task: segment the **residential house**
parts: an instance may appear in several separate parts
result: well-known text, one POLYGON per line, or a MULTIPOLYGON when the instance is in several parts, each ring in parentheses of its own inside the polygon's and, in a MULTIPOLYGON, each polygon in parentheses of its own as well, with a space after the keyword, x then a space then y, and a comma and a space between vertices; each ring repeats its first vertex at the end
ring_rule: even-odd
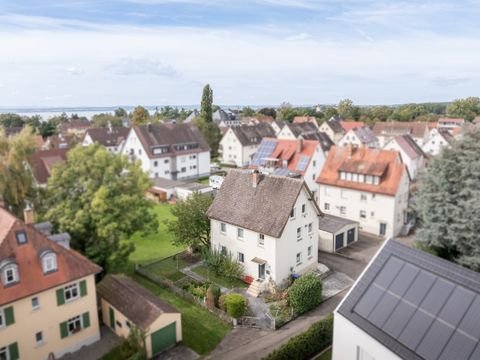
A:
POLYGON ((365 127, 365 123, 361 121, 345 120, 340 120, 339 122, 343 129, 345 134, 354 129, 361 128, 365 127))
POLYGON ((439 118, 437 128, 440 129, 445 129, 449 131, 451 131, 456 128, 461 128, 465 123, 465 119, 463 118, 455 118, 443 117, 445 118, 439 118))
POLYGON ((78 143, 78 139, 75 135, 71 134, 65 135, 61 133, 48 137, 44 143, 43 149, 45 150, 50 149, 68 149, 72 148, 78 143))
POLYGON ((387 122, 376 122, 373 127, 373 131, 376 137, 378 138, 380 147, 383 148, 393 137, 401 135, 410 135, 417 144, 421 147, 425 144, 428 139, 429 135, 429 123, 425 122, 409 122, 389 121, 387 122))
POLYGON ((100 333, 97 312, 97 301, 95 287, 95 275, 102 271, 99 267, 78 253, 62 246, 49 239, 31 224, 33 217, 31 213, 26 215, 27 223, 18 219, 4 209, 0 209, 0 359, 46 359, 53 356, 59 358, 66 353, 73 352, 100 339, 100 333))
POLYGON ((92 122, 91 122, 86 119, 72 119, 68 121, 60 124, 59 124, 58 128, 59 132, 60 133, 64 135, 74 135, 79 138, 83 137, 84 133, 85 135, 86 130, 92 126, 92 122))
POLYGON ((67 160, 67 149, 55 149, 51 150, 47 150, 37 151, 30 155, 28 161, 28 165, 32 173, 35 184, 40 187, 44 187, 47 185, 48 179, 51 175, 54 167, 60 165, 64 164, 67 160))
POLYGON ((175 180, 192 179, 202 177, 208 177, 210 174, 210 148, 198 129, 194 125, 188 124, 149 124, 147 125, 135 126, 131 128, 122 151, 123 155, 128 155, 130 159, 140 161, 142 169, 152 178, 160 177, 175 180))
POLYGON ((405 164, 409 174, 411 181, 415 181, 420 173, 424 170, 426 163, 426 158, 425 154, 421 148, 413 139, 410 135, 400 135, 395 137, 386 144, 384 148, 386 150, 393 150, 399 152, 401 160, 405 164))
POLYGON ((282 176, 301 177, 303 178, 311 191, 316 196, 317 187, 315 180, 319 172, 323 166, 329 150, 332 145, 331 141, 327 142, 320 142, 316 140, 305 140, 301 139, 295 140, 283 140, 271 138, 264 138, 258 150, 253 157, 251 167, 259 170, 263 173, 273 174, 282 176))
POLYGON ((219 151, 221 155, 221 162, 225 164, 232 164, 238 167, 247 166, 250 162, 253 154, 255 153, 263 138, 268 137, 275 137, 275 132, 271 125, 264 123, 260 123, 255 125, 245 125, 230 127, 221 139, 219 151))
POLYGON ((368 127, 355 127, 345 133, 345 135, 338 143, 339 146, 345 146, 350 145, 354 147, 358 147, 379 148, 379 142, 372 130, 368 127))
POLYGON ((383 246, 334 312, 333 360, 355 359, 382 360, 417 359, 436 360, 469 360, 480 359, 480 274, 430 254, 404 245, 394 240, 389 240, 383 246))
POLYGON ((304 123, 310 123, 314 124, 317 128, 319 127, 318 124, 316 117, 312 116, 295 116, 293 120, 293 124, 304 123))
POLYGON ((317 126, 309 122, 302 123, 295 123, 297 124, 289 123, 285 123, 280 131, 277 136, 280 139, 292 139, 292 140, 300 138, 302 135, 303 139, 305 136, 314 134, 319 132, 317 126))
POLYGON ((317 267, 318 261, 318 219, 321 213, 312 196, 310 191, 303 180, 271 175, 265 175, 255 171, 233 169, 228 173, 207 214, 211 221, 211 244, 213 249, 232 254, 244 267, 246 279, 257 279, 261 286, 270 281, 279 284, 293 274, 301 274, 317 267))
POLYGON ((407 219, 407 212, 409 196, 409 177, 405 166, 401 161, 399 153, 395 151, 365 148, 341 147, 336 146, 331 148, 322 170, 317 180, 319 187, 320 208, 327 214, 334 215, 359 222, 359 230, 389 238, 400 234, 403 226, 407 219))
POLYGON ((326 133, 332 141, 336 144, 340 141, 345 134, 345 131, 340 122, 341 118, 337 116, 338 117, 333 117, 328 120, 329 121, 325 121, 319 126, 319 131, 326 133))
POLYGON ((110 124, 107 128, 93 128, 87 129, 84 135, 82 142, 82 146, 88 146, 92 144, 97 143, 105 147, 109 152, 117 154, 121 153, 126 139, 128 135, 130 129, 121 127, 117 127, 113 128, 110 124))
POLYGON ((426 143, 422 147, 423 152, 430 155, 435 156, 439 154, 445 148, 450 148, 452 143, 454 139, 450 131, 444 128, 440 128, 434 129, 430 132, 430 137, 426 143))
POLYGON ((213 121, 221 128, 227 128, 229 127, 241 125, 241 121, 239 117, 235 113, 230 110, 224 110, 220 108, 212 114, 213 121))
POLYGON ((173 307, 131 279, 123 275, 107 275, 97 286, 97 291, 100 299, 103 321, 107 326, 119 336, 127 338, 133 326, 145 332, 145 348, 149 359, 176 344, 182 340, 182 331, 181 314, 173 307))
POLYGON ((198 116, 199 118, 200 113, 197 109, 194 109, 185 119, 183 122, 184 123, 192 123, 198 116))

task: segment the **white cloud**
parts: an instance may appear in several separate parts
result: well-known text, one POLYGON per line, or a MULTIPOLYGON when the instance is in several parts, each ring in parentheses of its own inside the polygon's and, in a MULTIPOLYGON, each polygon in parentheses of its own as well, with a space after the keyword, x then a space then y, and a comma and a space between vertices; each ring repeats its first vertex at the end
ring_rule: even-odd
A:
POLYGON ((66 68, 66 71, 72 75, 82 75, 86 72, 82 69, 78 68, 74 66, 73 66, 66 68))
POLYGON ((310 38, 310 35, 306 33, 299 33, 301 34, 292 35, 285 38, 285 40, 290 41, 298 41, 308 39, 310 38))
POLYGON ((171 65, 165 64, 160 61, 154 59, 138 58, 122 58, 114 63, 107 66, 105 70, 112 71, 118 75, 147 75, 167 77, 173 77, 177 75, 176 71, 171 65))

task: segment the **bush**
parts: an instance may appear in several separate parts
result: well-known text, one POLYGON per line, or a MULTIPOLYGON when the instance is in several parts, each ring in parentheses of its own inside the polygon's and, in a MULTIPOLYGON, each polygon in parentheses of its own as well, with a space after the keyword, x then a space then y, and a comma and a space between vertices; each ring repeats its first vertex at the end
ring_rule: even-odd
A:
POLYGON ((221 295, 219 298, 218 305, 220 310, 221 309, 222 311, 226 311, 226 295, 221 295))
POLYGON ((278 349, 266 356, 263 360, 297 360, 310 359, 331 344, 333 336, 333 316, 331 315, 322 320, 313 324, 307 331, 290 339, 287 343, 283 345, 278 349))
POLYGON ((322 281, 314 274, 306 274, 295 280, 289 291, 289 303, 294 312, 297 316, 315 308, 321 303, 322 287, 322 281))
POLYGON ((238 279, 242 278, 243 274, 243 265, 237 261, 231 253, 226 254, 221 252, 222 251, 214 249, 204 251, 202 255, 204 260, 205 265, 217 276, 223 276, 227 278, 234 279, 238 279))
POLYGON ((245 297, 240 294, 228 294, 225 298, 225 302, 227 313, 232 317, 237 319, 241 317, 245 314, 247 309, 247 305, 245 297))

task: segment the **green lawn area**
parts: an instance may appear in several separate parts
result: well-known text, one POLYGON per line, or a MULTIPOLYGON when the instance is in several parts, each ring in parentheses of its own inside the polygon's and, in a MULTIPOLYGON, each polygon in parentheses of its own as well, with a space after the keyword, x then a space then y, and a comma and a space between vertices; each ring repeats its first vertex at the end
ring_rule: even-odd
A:
POLYGON ((206 310, 195 305, 165 289, 153 283, 148 280, 136 275, 134 279, 165 301, 169 303, 182 313, 182 325, 183 343, 188 347, 192 349, 200 355, 205 355, 212 351, 231 329, 230 325, 221 320, 217 317, 206 310))
POLYGON ((332 358, 332 349, 330 348, 329 350, 325 352, 320 356, 315 359, 316 360, 331 360, 332 358))
POLYGON ((202 276, 206 279, 219 285, 228 288, 245 288, 249 286, 239 279, 229 279, 222 277, 216 276, 212 271, 208 272, 206 266, 202 265, 193 269, 193 271, 202 276))
POLYGON ((208 178, 203 178, 198 180, 198 182, 202 184, 209 185, 209 178, 207 177, 208 178))
POLYGON ((184 250, 185 249, 171 244, 171 235, 167 233, 165 224, 164 223, 165 219, 173 219, 173 216, 170 211, 170 204, 155 204, 152 211, 154 211, 158 218, 159 224, 159 230, 155 233, 144 236, 140 233, 135 234, 130 238, 135 242, 136 249, 130 256, 130 261, 137 263, 144 263, 173 255, 184 250))
POLYGON ((178 256, 175 260, 172 256, 162 261, 148 266, 148 271, 156 275, 168 278, 172 281, 176 281, 186 276, 178 270, 189 265, 189 263, 183 260, 178 258, 178 256))

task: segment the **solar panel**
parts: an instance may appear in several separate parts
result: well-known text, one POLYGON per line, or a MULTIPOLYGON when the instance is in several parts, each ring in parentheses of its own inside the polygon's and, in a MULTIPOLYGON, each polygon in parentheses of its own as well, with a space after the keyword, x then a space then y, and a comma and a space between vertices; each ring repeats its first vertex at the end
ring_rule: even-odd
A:
POLYGON ((305 171, 307 167, 310 160, 310 157, 308 156, 302 155, 300 158, 299 163, 298 161, 296 169, 301 172, 305 171))
POLYGON ((283 176, 287 176, 289 172, 289 169, 287 168, 277 168, 273 173, 274 175, 283 176))
POLYGON ((262 141, 259 147, 253 157, 252 161, 252 165, 256 166, 260 166, 264 165, 265 161, 265 158, 269 157, 272 153, 274 150, 277 144, 277 140, 262 140, 262 141))

